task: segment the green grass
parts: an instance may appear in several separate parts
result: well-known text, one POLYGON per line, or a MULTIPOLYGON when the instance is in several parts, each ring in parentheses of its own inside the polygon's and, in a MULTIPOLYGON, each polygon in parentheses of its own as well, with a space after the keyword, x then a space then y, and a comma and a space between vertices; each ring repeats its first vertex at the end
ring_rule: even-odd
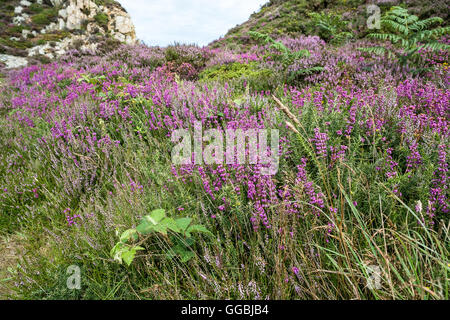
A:
MULTIPOLYGON (((21 271, 15 280, 33 279, 18 288, 10 288, 17 297, 28 299, 232 299, 270 298, 277 299, 448 299, 448 249, 445 245, 449 240, 448 228, 433 229, 418 225, 415 213, 386 189, 382 182, 367 184, 364 162, 360 162, 361 155, 355 155, 349 166, 339 166, 331 172, 324 171, 320 158, 313 161, 318 174, 315 180, 328 193, 335 193, 338 197, 326 200, 339 203, 340 215, 332 216, 322 211, 322 219, 310 214, 300 219, 282 213, 283 207, 271 207, 273 229, 254 232, 249 222, 250 202, 232 192, 232 185, 223 189, 223 195, 230 201, 230 209, 214 219, 209 216, 217 210, 204 191, 198 176, 188 185, 173 179, 170 168, 170 142, 163 133, 146 131, 137 136, 135 126, 122 126, 118 118, 100 126, 91 114, 83 125, 117 134, 124 146, 114 150, 107 156, 100 152, 96 158, 81 159, 86 167, 85 176, 102 167, 94 186, 88 191, 67 193, 59 181, 67 181, 69 172, 76 172, 75 165, 57 161, 58 149, 40 149, 34 139, 45 134, 50 128, 38 125, 33 129, 0 127, 0 134, 3 152, 0 158, 0 172, 17 147, 8 143, 14 135, 23 134, 30 148, 23 155, 23 172, 13 180, 31 183, 35 179, 45 187, 37 201, 29 202, 25 198, 15 199, 30 208, 34 215, 25 218, 10 231, 18 230, 28 236, 24 246, 28 253, 21 262, 21 271), (117 234, 137 224, 138 217, 158 208, 164 208, 173 218, 178 216, 176 208, 185 207, 183 212, 215 233, 216 238, 201 237, 193 249, 197 256, 187 263, 166 258, 163 253, 170 245, 168 238, 157 237, 142 243, 146 250, 139 254, 130 267, 117 264, 108 253, 118 239, 117 234), (65 271, 69 265, 78 265, 83 269, 82 291, 66 290, 65 271), (68 207, 83 217, 95 212, 91 222, 69 229, 62 211, 68 207), (371 275, 369 265, 379 266, 383 272, 380 289, 368 289, 366 284, 371 275), (129 178, 144 182, 144 193, 137 193, 129 187, 129 178), (334 222, 336 229, 327 242, 320 231, 327 227, 327 222, 334 222), (358 194, 371 199, 364 208, 358 208, 352 203, 358 194), (279 229, 295 231, 291 237, 280 236, 279 229), (291 270, 298 265, 299 272, 296 277, 291 270), (389 213, 397 210, 403 213, 396 217, 389 213), (254 281, 256 289, 248 289, 254 281)), ((290 137, 299 155, 313 148, 302 136, 311 134, 299 127, 300 136, 291 132, 290 137)), ((135 124, 144 116, 137 102, 130 105, 135 124)), ((21 213, 5 201, 2 205, 3 213, 13 216, 21 213)), ((311 124, 312 109, 305 109, 300 123, 311 124)), ((282 169, 284 182, 294 178, 288 166, 282 169)), ((1 220, 1 228, 11 228, 13 222, 1 220)), ((2 174, 1 184, 14 183, 2 174)), ((299 196, 298 201, 307 210, 308 204, 299 196)))
POLYGON ((44 9, 45 8, 41 5, 37 3, 32 3, 29 7, 30 11, 34 13, 41 13, 44 9))
POLYGON ((101 26, 106 28, 109 21, 109 19, 107 15, 103 13, 98 13, 94 18, 97 23, 101 26))
POLYGON ((25 49, 30 48, 34 45, 33 44, 31 41, 27 40, 11 40, 8 38, 0 38, 0 44, 4 45, 8 47, 20 49, 24 50, 25 49))
POLYGON ((58 12, 56 8, 48 8, 50 9, 45 9, 31 17, 32 22, 38 25, 46 25, 53 21, 57 16, 58 12))

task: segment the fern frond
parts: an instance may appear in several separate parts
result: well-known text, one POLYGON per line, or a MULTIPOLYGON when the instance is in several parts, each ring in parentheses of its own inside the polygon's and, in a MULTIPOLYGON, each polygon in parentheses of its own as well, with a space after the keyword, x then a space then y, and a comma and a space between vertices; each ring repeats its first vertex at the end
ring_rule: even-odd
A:
POLYGON ((404 41, 404 38, 398 35, 392 34, 387 34, 373 33, 366 36, 368 37, 384 41, 389 41, 393 43, 396 43, 404 41))
POLYGON ((438 38, 442 36, 450 33, 450 27, 445 27, 443 28, 437 28, 430 30, 424 30, 416 33, 412 38, 413 39, 417 42, 421 42, 435 40, 432 38, 438 38))
POLYGON ((406 26, 398 22, 391 20, 381 20, 381 25, 386 28, 393 32, 397 32, 401 33, 406 36, 407 36, 409 32, 409 28, 406 26))
MULTIPOLYGON (((382 25, 387 32, 383 33, 372 33, 367 36, 371 38, 384 41, 388 41, 404 49, 405 54, 397 54, 397 59, 401 65, 405 65, 410 61, 423 63, 424 60, 419 53, 419 49, 425 49, 433 51, 440 50, 449 50, 450 46, 446 44, 437 41, 440 37, 450 32, 450 27, 441 27, 430 29, 432 25, 444 22, 440 17, 432 17, 421 21, 417 16, 409 14, 407 9, 399 7, 392 7, 383 17, 381 21, 382 25)), ((387 53, 389 57, 394 57, 394 52, 382 47, 373 47, 369 48, 360 48, 361 51, 378 55, 382 55, 387 53)))
POLYGON ((305 57, 309 57, 310 56, 310 52, 308 50, 304 49, 302 50, 300 50, 296 52, 292 53, 292 57, 295 59, 300 59, 305 57))
POLYGON ((446 50, 450 50, 450 45, 442 43, 437 42, 433 42, 431 43, 427 43, 420 46, 419 49, 427 49, 433 51, 446 50))
POLYGON ((435 24, 442 24, 444 20, 439 17, 432 17, 424 20, 416 21, 414 24, 410 25, 410 29, 412 30, 419 31, 426 29, 435 24))
POLYGON ((374 47, 362 48, 358 48, 358 50, 364 52, 372 54, 380 55, 384 55, 388 50, 386 48, 382 47, 378 46, 380 47, 374 47))
POLYGON ((249 31, 248 34, 255 40, 265 44, 271 43, 275 43, 275 40, 273 39, 269 36, 268 35, 253 31, 249 31))
POLYGON ((284 54, 285 55, 289 54, 289 50, 285 45, 280 42, 273 42, 270 47, 284 54))
POLYGON ((292 82, 297 78, 301 76, 311 75, 311 74, 320 72, 324 70, 324 68, 320 66, 314 66, 316 67, 304 68, 306 69, 301 69, 291 72, 288 78, 288 82, 292 82))

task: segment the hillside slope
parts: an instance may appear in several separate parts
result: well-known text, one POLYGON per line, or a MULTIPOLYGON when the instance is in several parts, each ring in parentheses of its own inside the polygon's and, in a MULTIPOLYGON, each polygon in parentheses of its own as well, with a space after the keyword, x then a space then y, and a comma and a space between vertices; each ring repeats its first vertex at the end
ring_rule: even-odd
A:
MULTIPOLYGON (((164 48, 104 41, 94 50, 72 50, 50 63, 9 70, 0 81, 0 299, 87 300, 196 300, 214 299, 229 300, 449 300, 450 214, 448 163, 450 158, 450 61, 449 28, 439 28, 441 19, 425 22, 397 7, 388 12, 403 17, 393 35, 337 41, 333 34, 301 35, 277 34, 278 40, 254 32, 248 46, 239 37, 215 49, 176 44, 164 48), (397 42, 379 41, 388 36, 397 42)), ((250 26, 277 8, 275 1, 253 16, 239 32, 243 37, 249 29, 275 33, 295 16, 295 10, 284 12, 264 25, 250 26)), ((347 13, 348 3, 340 9, 324 3, 315 13, 334 8, 350 22, 360 16, 347 13)), ((359 29, 345 23, 335 19, 339 28, 359 29)), ((166 308, 165 314, 173 312, 180 316, 178 308, 166 308)), ((295 1, 308 8, 315 2, 295 1)))
POLYGON ((110 0, 0 0, 0 7, 0 64, 2 60, 9 67, 16 67, 27 63, 28 58, 36 58, 42 61, 48 61, 67 52, 70 48, 75 47, 82 49, 93 49, 97 46, 99 39, 107 37, 131 44, 136 41, 134 26, 129 15, 118 2, 110 0))
POLYGON ((347 31, 354 33, 356 36, 361 37, 367 33, 366 23, 368 15, 366 11, 368 4, 376 3, 383 12, 393 5, 402 5, 410 9, 411 13, 418 15, 421 19, 433 16, 438 16, 442 18, 447 22, 449 13, 449 1, 441 0, 385 0, 381 1, 365 0, 270 0, 259 10, 251 15, 249 20, 229 30, 227 34, 222 38, 215 41, 209 45, 215 48, 225 45, 231 47, 238 47, 247 44, 249 40, 248 31, 256 31, 268 34, 275 37, 283 35, 295 37, 301 34, 310 35, 318 34, 317 29, 311 21, 309 14, 313 12, 323 12, 337 16, 349 22, 347 31))

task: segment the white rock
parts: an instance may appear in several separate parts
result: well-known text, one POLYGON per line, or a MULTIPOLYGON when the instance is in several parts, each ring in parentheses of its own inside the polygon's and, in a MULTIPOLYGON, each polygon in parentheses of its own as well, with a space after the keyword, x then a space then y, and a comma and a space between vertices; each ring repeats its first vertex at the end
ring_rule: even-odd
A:
POLYGON ((116 30, 123 34, 131 33, 132 32, 134 28, 130 18, 129 16, 121 15, 115 17, 115 26, 116 30))
POLYGON ((58 13, 60 17, 64 18, 62 19, 67 19, 68 13, 67 15, 67 10, 65 9, 60 9, 58 13))
POLYGON ((63 49, 58 49, 60 50, 56 50, 55 53, 57 56, 61 56, 65 54, 67 51, 63 49))
POLYGON ((51 2, 53 6, 59 6, 65 1, 63 0, 50 0, 50 2, 51 2))
POLYGON ((120 33, 115 33, 113 37, 118 40, 122 42, 126 41, 125 40, 125 36, 124 35, 120 33))
POLYGON ((60 30, 64 30, 66 26, 65 20, 63 19, 58 19, 58 29, 60 30))
MULTIPOLYGON (((64 54, 75 44, 77 44, 77 49, 83 51, 91 51, 96 49, 98 44, 89 40, 90 36, 98 32, 102 34, 108 33, 117 40, 131 44, 136 42, 135 30, 131 19, 129 15, 118 7, 108 7, 101 5, 97 6, 93 0, 51 0, 44 3, 59 7, 57 23, 53 22, 37 31, 22 30, 22 37, 26 39, 32 35, 35 37, 39 35, 53 32, 57 30, 69 30, 80 29, 86 21, 86 34, 89 36, 73 34, 59 41, 33 47, 28 49, 29 56, 41 54, 51 59, 64 54), (94 21, 95 16, 100 13, 106 14, 109 17, 108 26, 100 26, 94 21)), ((18 25, 30 22, 30 18, 27 14, 23 13, 23 7, 27 7, 33 3, 43 4, 44 0, 17 0, 21 6, 16 8, 18 15, 13 18, 13 22, 18 25)))
POLYGON ((46 29, 46 32, 51 32, 57 30, 57 24, 53 22, 51 23, 48 25, 47 25, 45 29, 46 29))
POLYGON ((19 14, 22 13, 23 9, 23 7, 19 6, 17 7, 15 7, 14 12, 15 14, 19 14))
POLYGON ((17 25, 21 25, 23 22, 27 22, 29 19, 29 15, 24 13, 20 16, 17 16, 13 18, 13 24, 17 25))
POLYGON ((0 54, 0 61, 6 64, 6 68, 10 69, 11 68, 16 68, 26 66, 28 63, 27 59, 22 57, 18 57, 4 54, 0 54))
POLYGON ((134 44, 136 42, 134 38, 132 37, 127 35, 125 41, 127 44, 134 44))
POLYGON ((66 25, 69 30, 77 29, 81 29, 81 22, 87 18, 85 14, 75 5, 71 3, 66 9, 67 11, 67 18, 66 25))
POLYGON ((47 42, 46 44, 35 46, 29 49, 28 50, 28 56, 34 56, 40 54, 45 55, 47 50, 48 50, 51 48, 49 44, 47 42))
POLYGON ((22 32, 22 37, 26 39, 27 38, 30 33, 31 35, 31 31, 26 29, 23 29, 22 32))

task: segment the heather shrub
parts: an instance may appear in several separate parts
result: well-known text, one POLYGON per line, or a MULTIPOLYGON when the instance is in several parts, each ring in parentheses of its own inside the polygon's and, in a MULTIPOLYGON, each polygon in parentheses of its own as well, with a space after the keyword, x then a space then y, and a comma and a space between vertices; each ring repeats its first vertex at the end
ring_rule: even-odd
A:
POLYGON ((202 69, 203 69, 209 56, 208 52, 198 47, 194 46, 190 46, 184 45, 176 44, 166 48, 164 52, 166 61, 173 64, 174 68, 177 68, 184 64, 189 64, 195 69, 197 73, 202 69))

